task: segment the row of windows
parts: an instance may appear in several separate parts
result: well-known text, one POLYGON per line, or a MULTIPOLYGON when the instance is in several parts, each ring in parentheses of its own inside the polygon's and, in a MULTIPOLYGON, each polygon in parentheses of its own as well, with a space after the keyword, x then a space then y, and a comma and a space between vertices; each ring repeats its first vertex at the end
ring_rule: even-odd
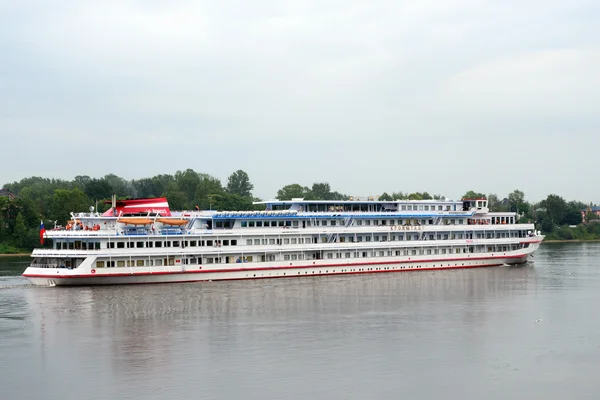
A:
MULTIPOLYGON (((338 242, 342 243, 347 242, 369 242, 404 241, 419 240, 420 234, 399 233, 401 234, 371 235, 345 235, 333 236, 331 239, 326 235, 321 236, 321 243, 334 242, 338 242)), ((316 236, 311 238, 274 238, 246 239, 246 245, 287 245, 317 243, 318 241, 316 236)), ((436 234, 428 234, 423 236, 423 240, 446 240, 469 239, 473 239, 474 235, 470 233, 465 234, 461 233, 438 233, 436 234)), ((491 233, 487 233, 486 238, 496 238, 525 237, 520 235, 524 235, 524 232, 496 232, 496 234, 491 233)), ((477 233, 474 238, 480 239, 484 238, 483 233, 477 233)))
MULTIPOLYGON (((199 240, 135 241, 112 241, 106 243, 106 248, 112 249, 117 248, 168 248, 205 247, 237 246, 238 239, 225 239, 223 240, 199 240)), ((321 243, 332 242, 367 242, 404 241, 419 240, 420 234, 404 233, 364 235, 336 235, 332 237, 328 235, 320 235, 321 243)), ((446 233, 442 232, 434 233, 427 233, 422 236, 423 240, 481 239, 527 237, 527 231, 507 231, 497 232, 488 232, 446 233)), ((280 237, 246 239, 245 245, 259 245, 316 244, 319 240, 317 236, 302 238, 278 238, 280 237)), ((61 250, 100 250, 100 242, 94 241, 71 241, 67 242, 55 241, 56 249, 61 250)))
MULTIPOLYGON (((251 228, 255 227, 259 228, 266 227, 279 227, 296 228, 300 226, 304 227, 327 226, 344 226, 345 222, 343 220, 335 219, 328 220, 324 219, 320 220, 314 220, 292 221, 281 220, 261 221, 240 221, 241 228, 251 228)), ((372 220, 366 219, 357 219, 352 223, 356 226, 392 226, 396 225, 403 226, 414 226, 435 225, 434 219, 376 219, 372 220)), ((514 224, 514 217, 495 217, 490 220, 481 220, 495 224, 514 224)), ((463 218, 449 218, 444 220, 443 225, 462 225, 467 224, 467 219, 463 218)), ((225 227, 229 229, 230 225, 224 226, 224 222, 220 221, 215 224, 217 228, 225 227)), ((469 223, 470 226, 475 223, 469 223)))
MULTIPOLYGON (((219 240, 147 241, 112 241, 106 243, 106 248, 154 248, 205 247, 237 246, 238 239, 219 240)), ((332 242, 376 242, 412 240, 419 240, 420 234, 404 233, 396 233, 381 235, 336 235, 332 237, 321 235, 321 243, 332 242)), ((528 234, 524 231, 511 231, 507 232, 479 232, 474 235, 472 232, 466 233, 430 233, 423 236, 424 240, 482 239, 524 237, 528 234)), ((318 236, 303 238, 264 238, 246 239, 246 245, 288 245, 318 243, 318 236)), ((56 241, 56 249, 71 250, 100 250, 100 242, 75 241, 67 242, 56 241)))
MULTIPOLYGON (((319 226, 344 226, 344 220, 333 219, 329 220, 323 219, 321 220, 315 220, 293 221, 286 220, 256 221, 246 221, 244 220, 240 222, 242 228, 250 227, 251 228, 255 227, 259 228, 264 227, 290 227, 294 228, 300 226, 304 227, 319 226)), ((376 226, 399 225, 434 225, 434 219, 396 219, 379 219, 369 220, 358 219, 353 223, 357 226, 376 226)), ((464 219, 450 219, 445 222, 452 225, 465 223, 464 219)), ((225 227, 221 221, 216 223, 216 228, 225 227)))
POLYGON ((56 241, 55 243, 56 249, 63 250, 100 250, 100 242, 86 241, 72 241, 68 242, 62 241, 56 241))
POLYGON ((212 246, 216 247, 227 246, 237 246, 237 239, 233 239, 231 240, 201 240, 167 241, 136 241, 134 242, 114 241, 106 243, 106 248, 161 248, 163 247, 168 248, 172 247, 177 248, 212 246))
POLYGON ((438 248, 414 248, 358 251, 352 252, 328 252, 324 253, 316 252, 285 254, 276 254, 248 255, 244 256, 238 255, 211 257, 204 257, 199 255, 180 258, 170 256, 166 258, 153 258, 118 260, 102 260, 96 261, 96 268, 161 266, 188 265, 258 262, 291 261, 304 260, 365 258, 378 257, 392 257, 426 255, 464 254, 469 253, 497 252, 517 250, 528 245, 513 244, 501 246, 469 246, 438 248))

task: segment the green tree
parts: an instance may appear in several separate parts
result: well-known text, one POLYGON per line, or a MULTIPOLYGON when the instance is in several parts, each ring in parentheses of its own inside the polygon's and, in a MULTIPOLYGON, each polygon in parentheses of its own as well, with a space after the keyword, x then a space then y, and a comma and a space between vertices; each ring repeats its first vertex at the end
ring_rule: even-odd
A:
POLYGON ((252 198, 252 191, 254 187, 249 178, 248 174, 242 170, 238 170, 233 173, 229 176, 228 181, 226 188, 226 191, 231 194, 238 195, 238 196, 252 198))
POLYGON ((200 181, 196 189, 195 202, 194 206, 197 206, 202 209, 210 209, 214 208, 214 204, 215 196, 225 193, 220 180, 211 176, 207 174, 200 174, 200 181))
POLYGON ((315 200, 331 200, 332 198, 331 188, 329 183, 313 183, 311 190, 311 192, 315 200))
POLYGON ((277 191, 277 198, 280 200, 290 200, 293 198, 307 198, 307 196, 311 194, 309 189, 298 184, 292 184, 285 186, 277 191))
POLYGON ((566 201, 561 197, 557 195, 551 194, 547 196, 548 197, 539 204, 546 209, 547 215, 551 222, 553 226, 559 226, 565 224, 566 221, 567 205, 566 201))
POLYGON ((186 169, 185 171, 177 171, 175 174, 174 179, 177 184, 179 190, 186 194, 186 198, 190 200, 194 199, 196 192, 198 186, 200 182, 200 176, 194 170, 190 169, 186 169))
POLYGON ((74 178, 73 182, 74 186, 75 187, 85 192, 85 188, 86 186, 92 179, 88 176, 87 175, 83 176, 78 175, 74 178))
POLYGON ((488 208, 492 211, 498 211, 500 207, 500 201, 497 195, 495 194, 490 194, 487 196, 488 204, 488 208))
MULTIPOLYGON (((253 199, 247 196, 242 196, 225 192, 218 194, 212 196, 213 200, 213 209, 217 210, 228 211, 245 211, 258 209, 252 203, 253 199)), ((259 210, 265 207, 260 207, 259 210)))
POLYGON ((472 190, 468 190, 462 197, 462 198, 471 199, 475 199, 486 198, 486 195, 482 193, 476 192, 472 190))
POLYGON ((515 190, 508 195, 509 211, 514 212, 521 214, 526 212, 528 208, 524 197, 524 193, 519 190, 515 190))
POLYGON ((567 207, 565 215, 565 219, 564 224, 571 225, 577 225, 582 223, 582 212, 586 207, 584 203, 576 201, 571 201, 567 203, 567 207))
POLYGON ((52 201, 51 212, 50 216, 53 220, 57 220, 61 223, 65 223, 70 217, 71 212, 86 212, 91 204, 91 202, 84 192, 79 189, 73 189, 69 190, 65 189, 56 189, 54 193, 52 201))
POLYGON ((393 201, 394 199, 388 193, 384 192, 383 194, 379 196, 378 200, 381 201, 393 201))
POLYGON ((169 204, 171 209, 179 210, 190 209, 189 204, 189 200, 185 191, 181 190, 176 182, 174 181, 169 184, 167 191, 162 195, 168 199, 169 204))
POLYGON ((14 230, 14 235, 17 240, 18 246, 23 247, 25 241, 27 236, 27 228, 22 214, 18 213, 16 218, 14 230))
POLYGON ((83 190, 87 196, 91 199, 96 200, 100 200, 107 199, 111 198, 114 193, 110 184, 106 180, 102 179, 92 179, 86 182, 83 190))

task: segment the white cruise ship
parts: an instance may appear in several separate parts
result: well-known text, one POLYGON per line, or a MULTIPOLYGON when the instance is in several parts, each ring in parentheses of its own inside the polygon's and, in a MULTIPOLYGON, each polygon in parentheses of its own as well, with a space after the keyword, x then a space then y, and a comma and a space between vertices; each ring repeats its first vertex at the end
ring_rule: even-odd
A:
POLYGON ((33 261, 23 274, 35 285, 82 285, 180 282, 393 272, 498 266, 526 263, 539 246, 544 237, 530 224, 519 224, 515 213, 488 211, 486 199, 403 201, 314 201, 299 199, 284 201, 275 200, 256 203, 266 206, 264 211, 227 212, 205 211, 171 212, 165 198, 153 199, 113 200, 111 208, 104 215, 92 212, 74 214, 66 227, 57 227, 44 233, 44 238, 52 240, 52 248, 37 248, 32 252, 33 261))

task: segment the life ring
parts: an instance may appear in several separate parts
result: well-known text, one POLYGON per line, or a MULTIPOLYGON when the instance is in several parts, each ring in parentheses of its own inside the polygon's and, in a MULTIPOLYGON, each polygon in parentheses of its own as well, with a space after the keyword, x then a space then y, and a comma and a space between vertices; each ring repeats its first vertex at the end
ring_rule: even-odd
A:
POLYGON ((95 274, 96 272, 95 268, 94 270, 93 268, 91 271, 92 274, 95 274))

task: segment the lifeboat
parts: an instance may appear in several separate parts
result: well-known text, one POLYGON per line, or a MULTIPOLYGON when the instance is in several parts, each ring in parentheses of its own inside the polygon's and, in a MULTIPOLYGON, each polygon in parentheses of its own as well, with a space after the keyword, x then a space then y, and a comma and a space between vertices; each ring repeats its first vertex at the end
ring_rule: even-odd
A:
POLYGON ((163 225, 182 226, 187 224, 188 220, 179 219, 167 218, 158 218, 157 217, 156 222, 162 223, 163 225))
POLYGON ((148 225, 152 224, 152 220, 145 218, 122 218, 116 221, 120 223, 132 225, 148 225))

